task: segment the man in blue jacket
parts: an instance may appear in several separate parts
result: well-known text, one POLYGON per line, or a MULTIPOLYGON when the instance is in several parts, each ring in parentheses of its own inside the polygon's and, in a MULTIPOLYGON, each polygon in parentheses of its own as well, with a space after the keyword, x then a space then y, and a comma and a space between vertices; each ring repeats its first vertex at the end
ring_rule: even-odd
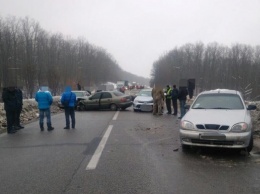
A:
POLYGON ((70 118, 68 117, 71 117, 71 125, 74 130, 75 128, 75 113, 76 97, 75 93, 72 92, 70 86, 67 86, 64 93, 63 93, 61 98, 61 102, 64 106, 65 113, 66 127, 65 125, 64 129, 70 129, 70 118))
POLYGON ((47 130, 50 131, 54 129, 54 127, 52 127, 51 120, 51 116, 50 107, 52 104, 53 100, 52 96, 50 92, 45 90, 45 87, 41 87, 39 91, 37 92, 35 96, 35 99, 38 103, 38 107, 40 115, 39 116, 39 123, 41 131, 44 131, 44 115, 46 115, 47 121, 47 130))

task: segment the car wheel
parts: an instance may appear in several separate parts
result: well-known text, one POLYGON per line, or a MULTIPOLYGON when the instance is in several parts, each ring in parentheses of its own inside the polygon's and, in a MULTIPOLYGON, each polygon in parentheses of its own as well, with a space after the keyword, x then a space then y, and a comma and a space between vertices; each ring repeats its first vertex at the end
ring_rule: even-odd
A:
POLYGON ((112 111, 116 111, 117 109, 117 108, 116 104, 112 104, 111 103, 110 108, 112 111))
POLYGON ((249 144, 247 148, 247 152, 251 152, 253 148, 253 136, 251 136, 249 144))
POLYGON ((190 149, 190 146, 189 145, 181 144, 183 152, 184 151, 190 149))
POLYGON ((85 109, 85 108, 84 104, 80 103, 78 106, 78 110, 80 111, 84 111, 85 109))
POLYGON ((136 109, 132 109, 135 111, 133 112, 138 112, 138 110, 136 109))

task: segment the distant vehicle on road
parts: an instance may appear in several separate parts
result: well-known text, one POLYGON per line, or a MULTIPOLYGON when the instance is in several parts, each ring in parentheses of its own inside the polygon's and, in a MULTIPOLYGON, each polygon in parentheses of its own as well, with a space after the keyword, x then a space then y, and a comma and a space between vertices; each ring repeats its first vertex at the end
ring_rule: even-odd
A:
POLYGON ((153 100, 151 92, 152 94, 152 88, 148 88, 150 89, 144 89, 140 90, 140 92, 136 94, 136 95, 135 99, 134 97, 133 108, 135 112, 138 111, 147 111, 151 112, 153 109, 153 100))
POLYGON ((79 101, 77 108, 77 109, 81 111, 86 110, 111 109, 109 110, 115 111, 119 109, 124 110, 129 107, 132 106, 132 97, 124 94, 118 91, 102 91, 94 94, 86 99, 79 101))
POLYGON ((236 148, 240 149, 245 148, 249 152, 253 149, 253 131, 250 113, 250 110, 256 110, 256 105, 250 105, 246 106, 240 92, 234 90, 220 89, 203 92, 199 94, 191 105, 185 106, 190 109, 181 120, 180 129, 180 138, 183 149, 189 146, 219 147, 222 148, 236 148))

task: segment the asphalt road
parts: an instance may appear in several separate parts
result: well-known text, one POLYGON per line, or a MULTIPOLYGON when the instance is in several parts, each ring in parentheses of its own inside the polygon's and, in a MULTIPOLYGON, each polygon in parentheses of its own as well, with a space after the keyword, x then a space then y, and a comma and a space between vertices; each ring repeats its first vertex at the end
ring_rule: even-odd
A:
POLYGON ((259 150, 254 149, 250 155, 225 149, 192 149, 184 152, 180 146, 178 131, 179 121, 173 115, 154 116, 150 113, 134 113, 131 108, 125 111, 94 111, 76 112, 76 129, 64 130, 65 122, 64 114, 52 115, 52 121, 55 128, 52 132, 45 131, 41 133, 37 121, 26 125, 24 129, 13 135, 0 134, 0 192, 5 194, 14 193, 46 193, 50 194, 67 193, 120 194, 124 193, 157 194, 179 194, 196 193, 200 194, 219 193, 260 193, 260 154, 259 150))

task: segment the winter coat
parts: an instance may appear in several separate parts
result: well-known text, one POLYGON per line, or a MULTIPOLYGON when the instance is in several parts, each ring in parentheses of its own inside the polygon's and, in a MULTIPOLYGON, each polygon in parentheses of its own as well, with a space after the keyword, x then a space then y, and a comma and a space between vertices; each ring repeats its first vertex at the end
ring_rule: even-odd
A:
POLYGON ((16 93, 17 103, 17 108, 22 108, 23 104, 23 95, 22 91, 18 88, 16 88, 15 93, 16 93))
POLYGON ((187 98, 188 92, 186 88, 180 88, 178 98, 180 100, 185 100, 186 102, 187 98))
POLYGON ((2 95, 2 99, 4 103, 4 109, 7 111, 12 111, 16 110, 17 106, 17 101, 16 92, 13 88, 13 90, 6 88, 4 88, 3 91, 2 95))
POLYGON ((177 88, 173 88, 172 91, 172 98, 173 100, 177 100, 178 98, 178 94, 179 92, 177 88))
POLYGON ((76 97, 75 93, 72 92, 70 87, 67 87, 65 91, 62 95, 61 100, 62 105, 64 102, 69 100, 69 107, 75 107, 76 103, 76 97))
POLYGON ((51 104, 52 104, 53 100, 51 93, 47 91, 46 92, 42 91, 38 91, 35 96, 35 99, 38 103, 38 108, 41 109, 46 109, 50 108, 51 104))

